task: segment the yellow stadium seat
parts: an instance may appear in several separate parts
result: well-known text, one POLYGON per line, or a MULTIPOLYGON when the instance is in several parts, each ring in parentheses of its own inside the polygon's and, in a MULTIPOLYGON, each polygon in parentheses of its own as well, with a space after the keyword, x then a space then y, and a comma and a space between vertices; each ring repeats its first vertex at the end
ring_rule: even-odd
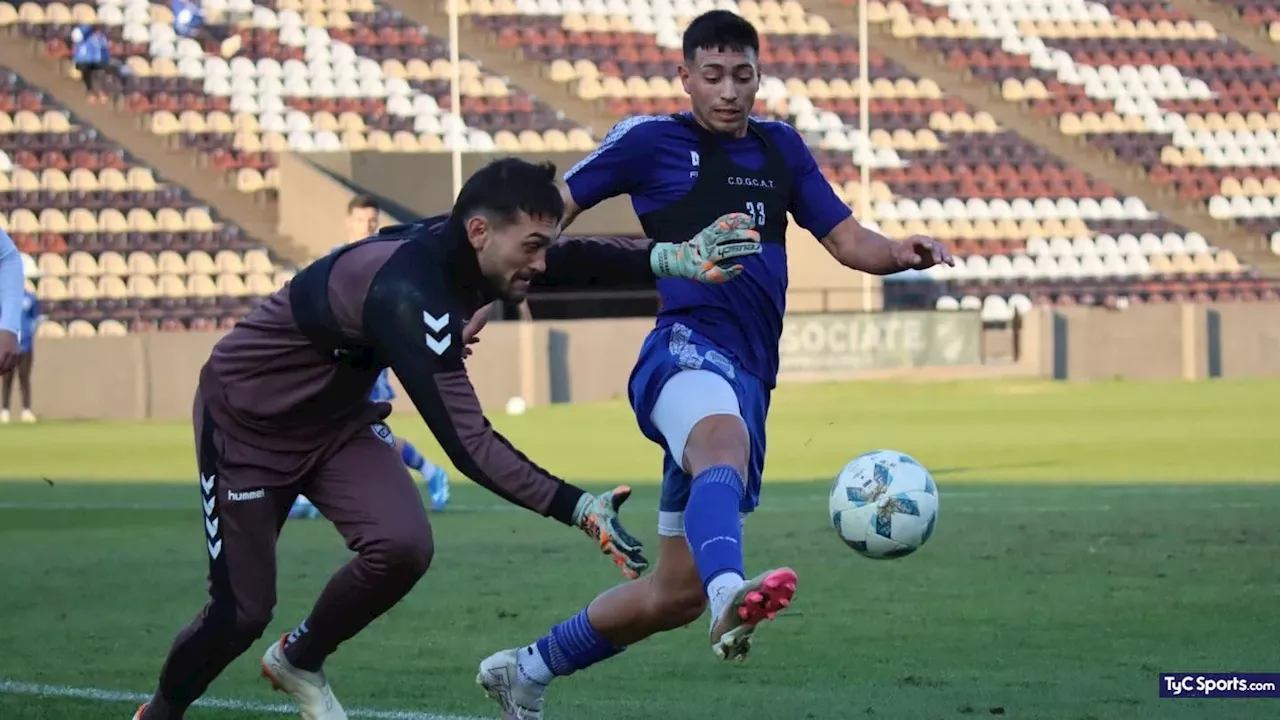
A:
POLYGON ((67 284, 68 295, 71 299, 86 300, 96 300, 98 297, 97 286, 94 280, 80 276, 74 276, 68 279, 67 284))
POLYGON ((40 223, 38 218, 31 210, 24 208, 19 208, 11 212, 8 223, 10 231, 14 233, 36 233, 40 231, 40 223))
POLYGON ((136 251, 129 254, 127 261, 128 276, 139 276, 152 277, 158 274, 156 259, 148 253, 136 251))
POLYGON ((154 216, 149 211, 139 208, 134 208, 129 211, 126 218, 129 224, 130 231, 146 233, 158 231, 159 227, 154 216))
MULTIPOLYGON (((344 149, 354 151, 364 150, 368 148, 368 143, 364 134, 360 131, 346 130, 341 135, 340 140, 344 149)), ((422 143, 421 138, 419 138, 420 146, 422 143)))
POLYGON ((24 168, 14 168, 11 172, 11 182, 14 189, 19 191, 28 192, 35 192, 40 190, 40 183, 39 176, 35 173, 24 168))
MULTIPOLYGON (((188 285, 178 277, 165 275, 160 277, 157 282, 157 292, 162 297, 173 297, 175 298, 186 297, 195 293, 188 292, 188 285)), ((201 277, 210 285, 212 284, 207 276, 191 276, 192 278, 201 277)), ((197 295, 200 296, 210 296, 214 293, 210 292, 206 295, 197 295)))
POLYGON ((203 250, 194 250, 187 253, 187 269, 189 273, 205 275, 211 275, 218 272, 218 265, 215 264, 213 259, 203 250))
POLYGON ((113 251, 106 251, 101 254, 98 259, 100 270, 103 275, 118 276, 124 276, 129 274, 127 264, 124 258, 120 253, 113 251))
POLYGON ((167 250, 161 252, 156 258, 151 267, 151 272, 146 274, 152 275, 157 274, 181 276, 189 274, 187 262, 177 251, 167 250))
POLYGON ((546 147, 541 135, 535 131, 531 130, 524 130, 517 136, 523 150, 530 152, 546 152, 546 147))
POLYGON ((95 326, 83 319, 76 319, 68 323, 67 336, 73 338, 85 338, 94 337, 98 334, 95 326))
MULTIPOLYGON (((215 293, 220 296, 243 297, 247 295, 248 291, 244 282, 239 275, 227 273, 224 273, 217 276, 214 288, 215 293)), ((198 278, 203 278, 206 276, 194 276, 198 278)))
POLYGON ((131 275, 126 282, 126 288, 130 297, 142 299, 151 299, 159 296, 159 292, 155 282, 151 277, 140 275, 131 275))
POLYGON ((396 131, 393 136, 395 151, 400 152, 419 152, 421 149, 417 140, 417 136, 410 132, 406 131, 396 131))
POLYGON ((217 252, 214 258, 215 266, 218 273, 223 274, 243 274, 245 270, 243 259, 238 253, 228 250, 222 250, 217 252))
POLYGON ((39 215, 39 220, 42 231, 53 233, 64 233, 69 232, 69 224, 65 215, 62 211, 50 208, 41 211, 39 215))
POLYGON ((563 131, 554 128, 548 130, 543 133, 543 143, 547 150, 553 152, 566 152, 571 150, 567 137, 563 131))
POLYGON ((252 273, 259 273, 269 275, 275 271, 274 265, 267 251, 262 249, 255 249, 244 252, 243 261, 245 272, 252 273))
POLYGON ((125 283, 121 278, 116 276, 104 275, 97 280, 97 289, 100 297, 115 300, 120 300, 128 297, 128 292, 125 283))
POLYGON ((37 283, 37 295, 41 300, 56 301, 64 300, 68 297, 68 293, 65 283, 61 278, 45 276, 40 278, 37 283))
POLYGON ((184 221, 190 230, 196 232, 208 232, 216 229, 216 225, 206 209, 197 207, 188 209, 183 216, 184 221))
POLYGON ((578 76, 571 62, 562 58, 558 58, 552 62, 548 72, 550 79, 556 82, 563 83, 573 80, 578 76))
POLYGON ((271 279, 268 275, 254 272, 247 275, 244 284, 246 294, 254 296, 264 296, 271 295, 275 290, 274 286, 271 279))
POLYGON ((101 337, 121 337, 128 334, 127 327, 122 323, 113 319, 108 319, 101 322, 98 327, 98 335, 101 337))
POLYGON ((93 256, 86 252, 80 251, 72 253, 68 259, 68 271, 73 276, 96 278, 100 275, 100 270, 97 262, 93 256))

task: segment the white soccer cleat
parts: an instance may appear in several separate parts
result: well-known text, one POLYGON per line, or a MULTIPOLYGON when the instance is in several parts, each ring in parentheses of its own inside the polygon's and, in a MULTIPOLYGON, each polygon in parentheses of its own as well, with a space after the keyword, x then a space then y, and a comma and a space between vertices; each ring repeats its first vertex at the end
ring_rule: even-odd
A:
POLYGON ((542 708, 546 686, 541 685, 521 679, 518 668, 518 649, 508 649, 495 653, 481 662, 476 681, 485 691, 488 696, 500 704, 502 711, 501 720, 542 720, 542 708))
POLYGON ((262 659, 262 676, 272 683, 273 688, 290 696, 297 704, 303 720, 348 720, 348 716, 334 695, 323 672, 310 672, 293 667, 283 653, 284 638, 268 647, 262 659))
POLYGON ((9 409, 0 410, 0 424, 9 424, 11 421, 11 415, 9 409))
POLYGON ((32 411, 28 409, 24 409, 21 414, 21 422, 29 424, 34 423, 38 420, 32 411))
POLYGON ((744 661, 751 648, 751 637, 760 622, 773 619, 777 613, 790 605, 795 593, 798 580, 796 573, 790 567, 767 571, 745 582, 735 593, 731 601, 712 622, 710 633, 710 642, 714 653, 722 659, 744 661))

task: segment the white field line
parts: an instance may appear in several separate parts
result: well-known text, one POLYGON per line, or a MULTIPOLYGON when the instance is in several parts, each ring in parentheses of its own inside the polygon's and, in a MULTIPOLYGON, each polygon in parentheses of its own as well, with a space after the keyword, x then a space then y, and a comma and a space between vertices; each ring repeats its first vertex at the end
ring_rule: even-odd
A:
MULTIPOLYGON (((0 678, 0 695, 11 695, 57 699, 77 699, 103 703, 140 704, 150 699, 147 694, 111 690, 99 688, 29 683, 0 678)), ((260 714, 295 715, 299 712, 294 704, 278 704, 226 698, 204 698, 196 703, 195 707, 260 714)), ((347 714, 353 718, 367 718, 373 720, 487 720, 481 717, 452 715, 406 710, 380 710, 364 708, 346 708, 347 714)))

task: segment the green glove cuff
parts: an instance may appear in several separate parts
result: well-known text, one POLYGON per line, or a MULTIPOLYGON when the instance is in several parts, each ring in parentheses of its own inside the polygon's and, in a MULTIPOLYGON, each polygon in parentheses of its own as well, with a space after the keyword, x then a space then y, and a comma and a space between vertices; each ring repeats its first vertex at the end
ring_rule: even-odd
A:
POLYGON ((572 516, 572 524, 581 528, 583 522, 590 510, 595 504, 597 499, 594 495, 584 492, 578 501, 572 516))
POLYGON ((671 243, 654 243, 650 253, 650 267, 654 275, 660 278, 677 276, 675 265, 678 261, 676 255, 676 246, 671 243))

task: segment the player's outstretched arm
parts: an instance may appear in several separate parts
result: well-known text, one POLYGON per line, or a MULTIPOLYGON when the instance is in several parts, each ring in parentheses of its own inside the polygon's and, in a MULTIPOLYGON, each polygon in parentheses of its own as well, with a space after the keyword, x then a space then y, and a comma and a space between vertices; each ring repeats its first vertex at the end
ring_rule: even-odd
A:
POLYGON ((682 243, 659 243, 651 240, 617 237, 595 237, 561 238, 548 249, 545 273, 535 282, 542 287, 637 285, 651 283, 660 277, 678 277, 709 283, 726 282, 741 273, 743 267, 735 262, 743 257, 761 252, 759 236, 749 215, 734 213, 721 217, 693 238, 682 243))
POLYGON ((823 246, 840 262, 847 267, 872 274, 886 275, 909 269, 924 269, 939 264, 954 265, 954 260, 945 245, 929 237, 917 235, 902 241, 895 241, 860 224, 852 215, 841 222, 827 235, 821 239, 823 246))
POLYGON ((463 363, 463 309, 430 287, 444 286, 441 279, 403 271, 408 262, 385 267, 372 282, 364 307, 364 334, 382 360, 391 367, 420 414, 456 468, 479 485, 513 503, 582 530, 597 543, 602 552, 610 556, 628 577, 637 577, 647 566, 640 543, 623 528, 617 513, 631 491, 623 487, 597 497, 558 478, 536 465, 494 430, 484 414, 463 363))

